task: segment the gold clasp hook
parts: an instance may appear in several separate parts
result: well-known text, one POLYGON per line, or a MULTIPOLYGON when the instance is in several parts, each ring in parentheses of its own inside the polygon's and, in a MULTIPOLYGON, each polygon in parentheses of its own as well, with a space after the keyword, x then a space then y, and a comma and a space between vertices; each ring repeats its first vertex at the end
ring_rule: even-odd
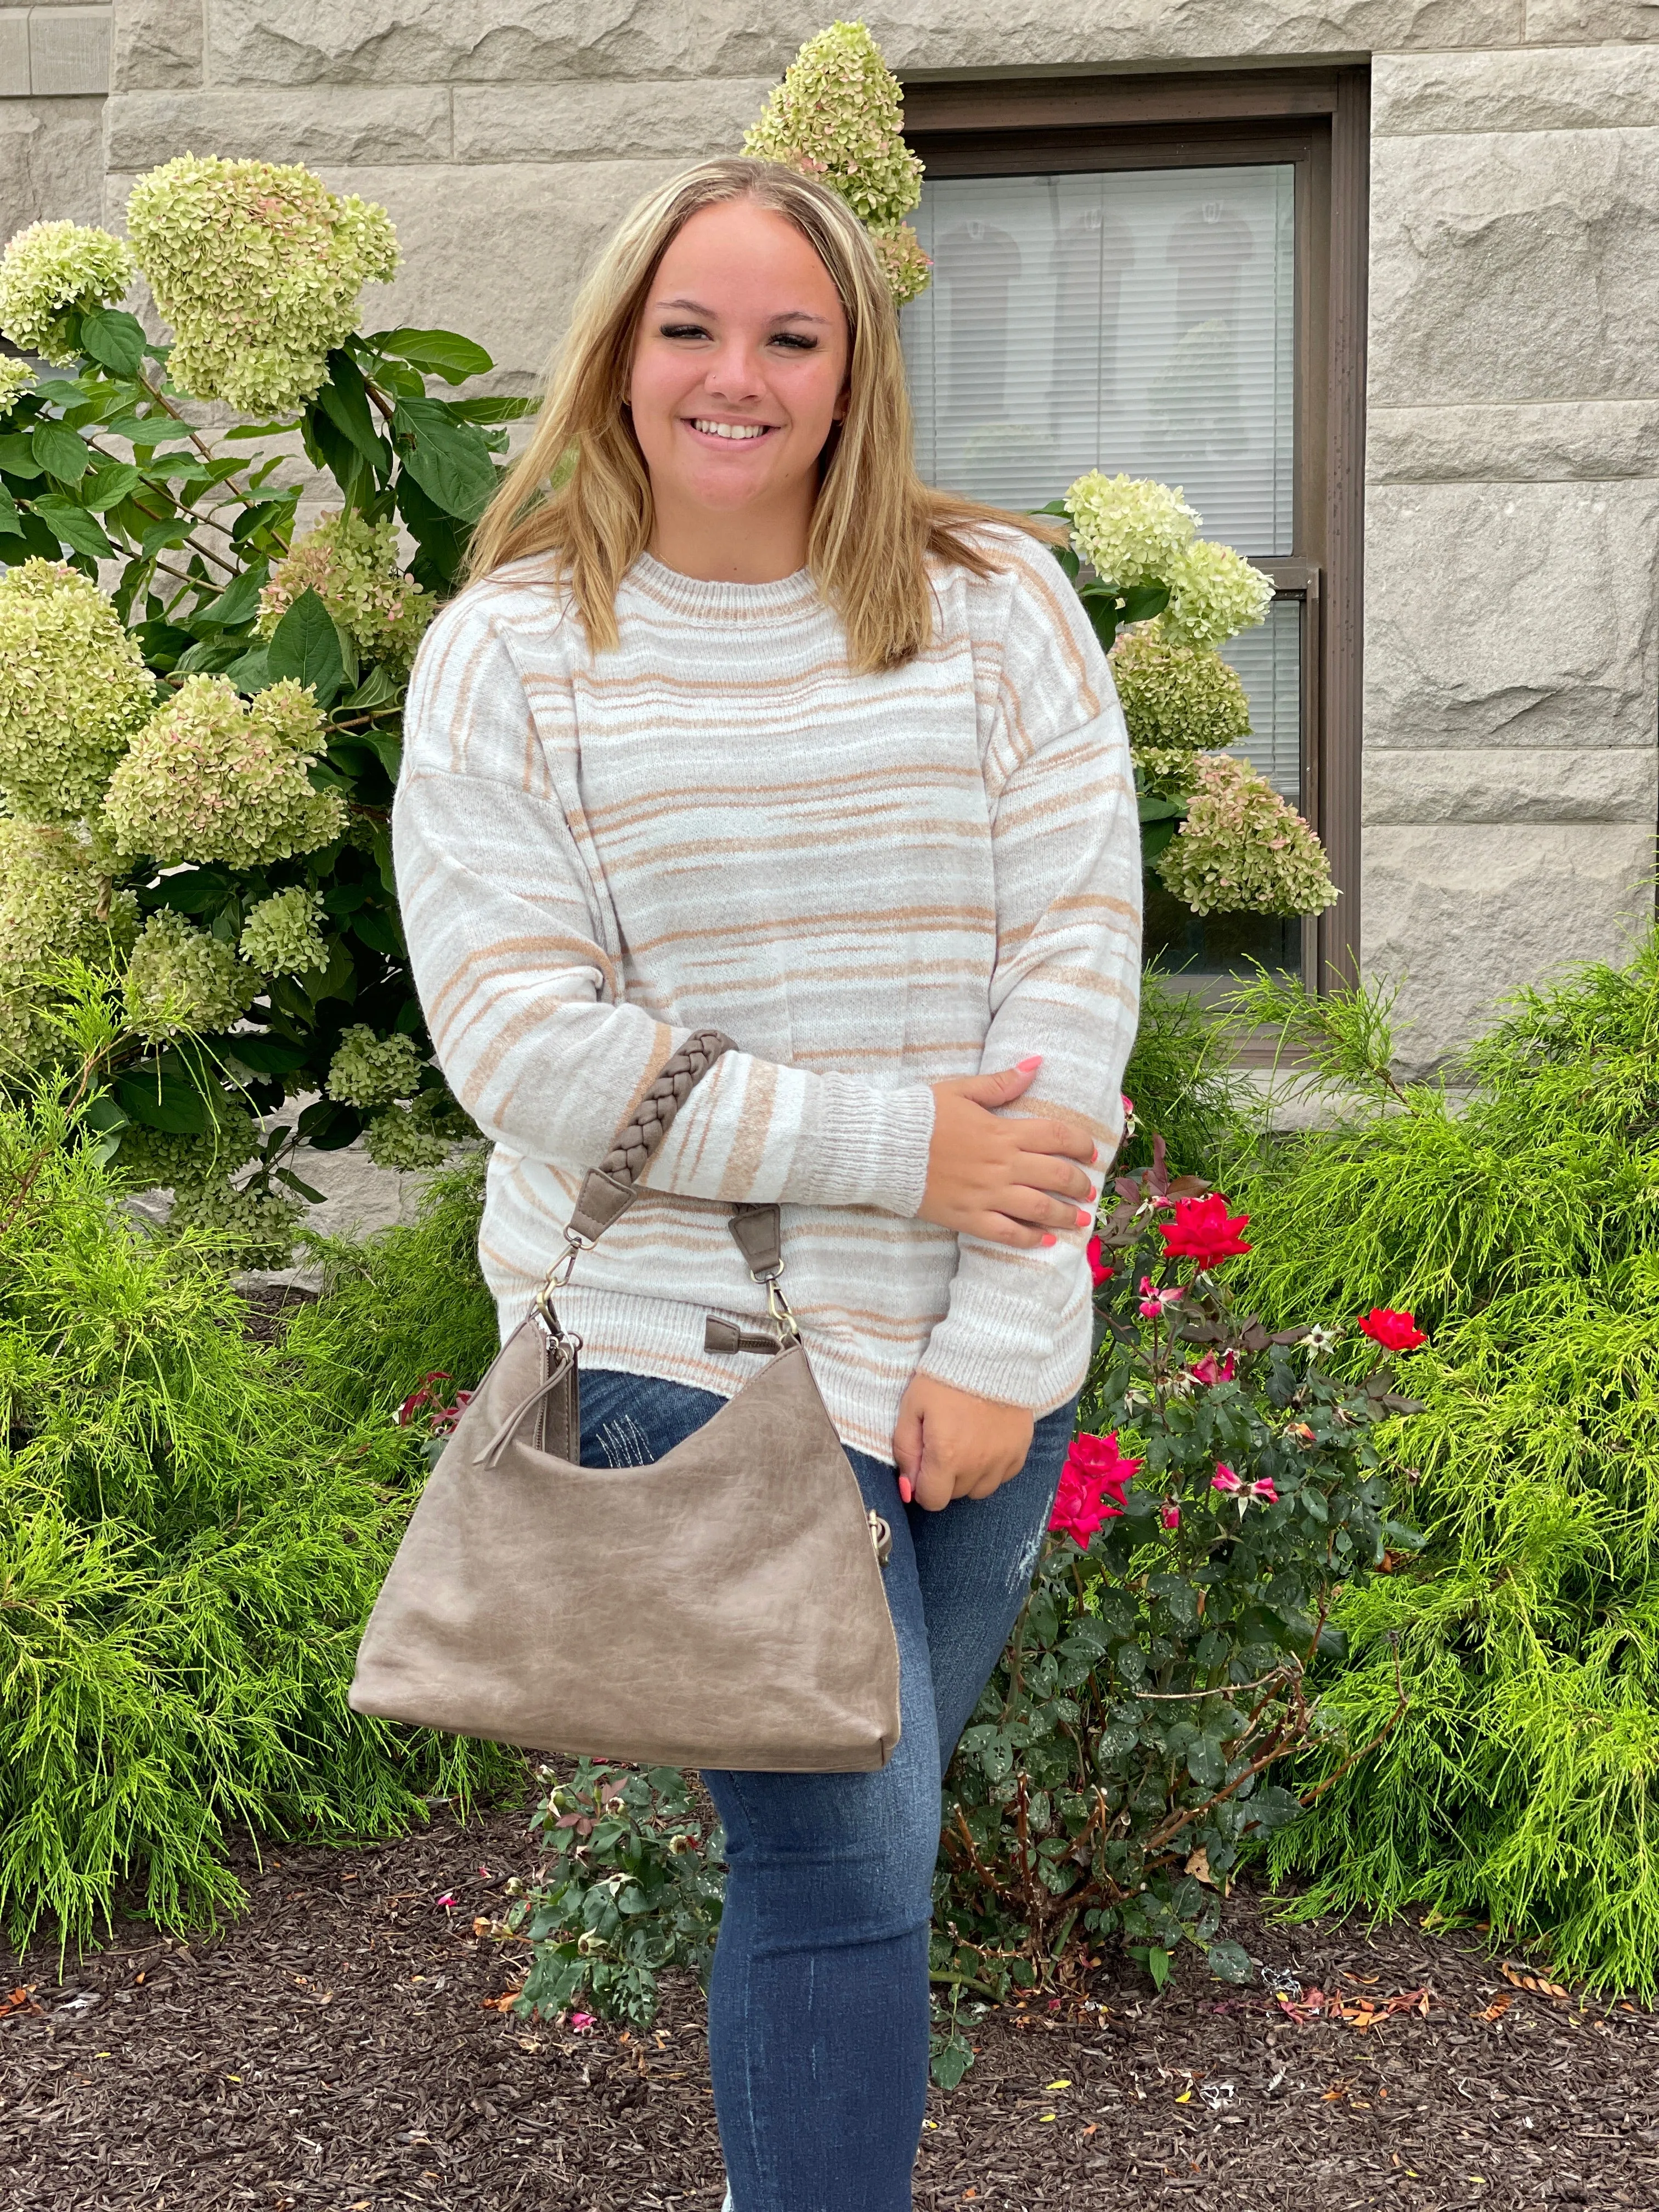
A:
POLYGON ((781 1344, 786 1345, 799 1341, 800 1334, 798 1324, 781 1287, 777 1274, 766 1277, 769 1314, 778 1328, 781 1344))

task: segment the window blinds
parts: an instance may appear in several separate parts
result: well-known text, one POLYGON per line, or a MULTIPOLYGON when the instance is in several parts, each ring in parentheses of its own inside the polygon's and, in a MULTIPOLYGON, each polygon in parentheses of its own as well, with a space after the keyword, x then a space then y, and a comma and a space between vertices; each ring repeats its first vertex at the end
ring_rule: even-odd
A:
MULTIPOLYGON (((1010 507, 1038 507, 1091 467, 1177 483, 1202 517, 1203 534, 1259 556, 1292 552, 1295 440, 1293 167, 1275 164, 929 179, 915 222, 935 269, 933 284, 902 315, 921 471, 929 480, 1010 507)), ((1249 693, 1255 734, 1246 749, 1286 797, 1299 796, 1299 607, 1282 600, 1262 625, 1225 649, 1249 693)))

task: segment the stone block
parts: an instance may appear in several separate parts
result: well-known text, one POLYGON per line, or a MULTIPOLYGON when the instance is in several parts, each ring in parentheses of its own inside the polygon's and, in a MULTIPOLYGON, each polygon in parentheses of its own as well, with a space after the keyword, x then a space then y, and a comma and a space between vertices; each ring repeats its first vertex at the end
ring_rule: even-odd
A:
POLYGON ((0 9, 0 100, 28 98, 30 88, 27 10, 20 8, 0 9))
POLYGON ((653 82, 604 80, 510 88, 458 85, 453 92, 454 157, 458 162, 535 161, 677 157, 684 160, 740 150, 744 134, 765 105, 774 80, 757 78, 653 82))
POLYGON ((108 7, 70 6, 33 7, 29 11, 30 85, 33 97, 106 94, 109 87, 111 29, 108 7))
POLYGON ((449 94, 439 87, 383 89, 308 87, 292 91, 258 92, 239 89, 124 94, 111 99, 108 120, 108 160, 112 169, 142 171, 185 151, 310 165, 412 164, 447 161, 450 146, 449 94))
POLYGON ((325 167, 323 173, 333 190, 358 193, 388 208, 396 225, 405 259, 390 288, 372 287, 365 297, 365 327, 401 325, 453 328, 472 337, 492 354, 497 368, 489 389, 524 392, 538 382, 567 318, 576 288, 619 220, 636 199, 684 164, 612 160, 596 163, 385 168, 325 167))
POLYGON ((1659 292, 1659 130, 1607 129, 1382 138, 1373 147, 1370 392, 1372 404, 1648 397, 1652 390, 1651 299, 1659 292))
POLYGON ((36 221, 68 220, 93 224, 102 222, 102 101, 93 98, 0 101, 0 228, 6 235, 36 221))
POLYGON ((1375 137, 1423 133, 1478 133, 1659 125, 1659 48, 1611 45, 1455 53, 1378 55, 1372 74, 1372 131, 1375 137))
POLYGON ((1652 579, 1659 540, 1659 483, 1635 482, 1585 485, 1544 483, 1374 485, 1368 503, 1365 635, 1365 726, 1368 745, 1584 750, 1653 745, 1656 629, 1652 579))
POLYGON ((201 0, 114 0, 111 89, 116 93, 174 89, 201 85, 203 72, 204 25, 201 0))
POLYGON ((1456 480, 1596 479, 1659 476, 1659 399, 1372 408, 1367 423, 1367 476, 1371 483, 1391 482, 1444 483, 1456 480))
POLYGON ((1483 748, 1387 749, 1370 743, 1364 755, 1363 812, 1365 825, 1430 825, 1445 823, 1620 823, 1652 826, 1659 809, 1659 750, 1627 748, 1579 750, 1483 748))
POLYGON ((1595 40, 1625 41, 1659 38, 1659 0, 1528 0, 1526 24, 1528 40, 1547 44, 1595 40))
MULTIPOLYGON (((825 18, 815 0, 791 0, 764 12, 726 0, 208 0, 210 76, 213 82, 549 82, 576 78, 775 77, 825 18)), ((1523 0, 1264 0, 1243 9, 1234 0, 1083 0, 1066 9, 1040 0, 908 0, 908 5, 868 12, 869 25, 895 69, 922 76, 960 71, 1119 67, 1136 61, 1214 62, 1217 58, 1362 55, 1376 51, 1520 44, 1523 0)))
POLYGON ((1403 985, 1396 1009, 1401 1061, 1408 1073, 1427 1073, 1493 1024, 1504 994, 1549 977, 1573 962, 1628 960, 1652 920, 1654 841, 1651 825, 1476 826, 1372 828, 1364 833, 1363 860, 1364 963, 1368 973, 1403 985))

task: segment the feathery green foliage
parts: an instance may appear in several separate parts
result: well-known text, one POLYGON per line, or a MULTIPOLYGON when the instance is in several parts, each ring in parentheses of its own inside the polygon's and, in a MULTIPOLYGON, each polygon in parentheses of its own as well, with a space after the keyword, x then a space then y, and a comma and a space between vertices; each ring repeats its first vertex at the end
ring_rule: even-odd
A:
POLYGON ((399 1536, 423 1471, 416 1439, 392 1427, 385 1401, 345 1409, 327 1361, 248 1340, 242 1308, 206 1237, 153 1238, 120 1211, 95 1146, 77 1142, 73 1115, 40 1099, 0 1110, 0 1403, 8 1432, 0 1462, 0 1917, 18 1942, 46 1917, 69 1942, 88 1941, 109 1918, 118 1885, 133 1884, 149 1917, 173 1929, 212 1922, 246 1901, 225 1860, 225 1829, 243 1822, 270 1837, 386 1834, 419 1817, 428 1792, 465 1793, 514 1770, 507 1754, 353 1717, 345 1704, 358 1632, 399 1536))
POLYGON ((1354 1313, 1378 1299, 1412 1307, 1433 1339, 1404 1369, 1423 1413, 1398 1425, 1387 1447, 1427 1548, 1346 1598, 1339 1614, 1352 1657, 1327 1696, 1360 1732, 1395 1704, 1395 1638, 1411 1709, 1370 1772, 1340 1783, 1273 1846, 1273 1866, 1313 1875, 1298 1911, 1358 1906, 1387 1912, 1413 1903, 1489 1920, 1498 1934, 1546 1937, 1560 1972, 1652 1996, 1659 1974, 1659 944, 1650 943, 1628 969, 1595 967, 1518 997, 1503 1024, 1467 1057, 1474 1091, 1461 1112, 1438 1089, 1393 1085, 1382 1011, 1279 1009, 1305 1029, 1324 1023, 1323 1075, 1351 1085, 1370 1067, 1379 1106, 1280 1155, 1240 1193, 1256 1243, 1245 1279, 1271 1318, 1304 1301, 1354 1313))
POLYGON ((1170 1164, 1176 1171, 1223 1179, 1229 1162, 1250 1143, 1255 1127, 1247 1097, 1227 1061, 1224 1027, 1194 994, 1170 986, 1154 967, 1142 974, 1139 1025, 1123 1084, 1125 1094, 1134 1101, 1135 1130, 1117 1157, 1115 1172, 1132 1171, 1152 1163, 1153 1137, 1162 1134, 1170 1164))

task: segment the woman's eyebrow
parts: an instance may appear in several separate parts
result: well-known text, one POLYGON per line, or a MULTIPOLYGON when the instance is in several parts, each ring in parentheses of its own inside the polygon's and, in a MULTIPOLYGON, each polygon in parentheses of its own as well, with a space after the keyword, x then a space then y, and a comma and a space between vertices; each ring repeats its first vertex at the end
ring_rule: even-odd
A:
MULTIPOLYGON (((711 319, 715 319, 715 312, 702 304, 686 298, 673 298, 657 301, 655 305, 658 310, 677 309, 711 319)), ((828 319, 805 310, 789 310, 769 319, 775 323, 791 321, 803 321, 828 325, 828 319)))

